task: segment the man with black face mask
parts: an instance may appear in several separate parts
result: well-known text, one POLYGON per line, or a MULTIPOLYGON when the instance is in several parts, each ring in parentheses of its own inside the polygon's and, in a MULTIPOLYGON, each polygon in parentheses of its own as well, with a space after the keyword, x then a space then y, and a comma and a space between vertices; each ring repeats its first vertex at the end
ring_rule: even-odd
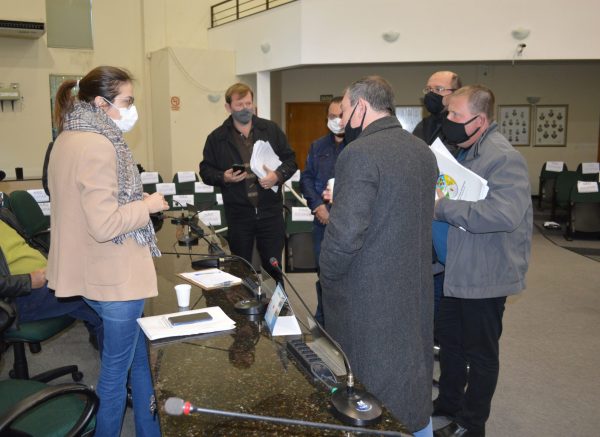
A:
POLYGON ((432 74, 423 90, 425 106, 430 115, 423 119, 415 128, 412 133, 423 140, 430 146, 437 137, 442 136, 441 129, 442 121, 447 114, 444 102, 444 98, 462 86, 461 81, 457 74, 451 71, 439 71, 432 74))
POLYGON ((499 340, 502 330, 502 319, 507 296, 521 292, 524 288, 530 253, 532 230, 532 205, 528 170, 524 157, 498 132, 497 125, 493 120, 494 98, 492 91, 480 84, 459 89, 447 98, 448 115, 443 121, 442 130, 447 141, 459 147, 457 159, 466 167, 488 181, 489 191, 485 199, 474 202, 447 198, 438 190, 434 218, 441 226, 445 225, 445 232, 433 232, 437 253, 446 260, 444 290, 435 327, 436 337, 440 344, 440 363, 439 396, 434 402, 434 415, 446 415, 454 421, 434 434, 439 437, 458 436, 466 437, 485 436, 485 425, 490 413, 491 402, 496 386, 499 370, 499 340))
POLYGON ((254 116, 253 91, 246 84, 236 83, 225 92, 225 108, 230 114, 223 124, 212 132, 207 138, 203 153, 203 160, 200 164, 200 175, 205 184, 221 187, 228 229, 228 239, 232 253, 242 257, 251 262, 254 243, 255 239, 263 267, 275 278, 279 279, 280 275, 271 266, 269 261, 273 256, 280 262, 284 245, 285 231, 283 216, 283 205, 281 185, 296 172, 295 154, 288 143, 286 136, 274 122, 254 116), (269 143, 282 163, 277 169, 264 168, 266 175, 259 179, 252 171, 249 164, 255 142, 260 140, 269 143), (275 184, 281 187, 276 192, 271 189, 275 184), (233 168, 236 164, 244 167, 243 172, 239 167, 233 168))

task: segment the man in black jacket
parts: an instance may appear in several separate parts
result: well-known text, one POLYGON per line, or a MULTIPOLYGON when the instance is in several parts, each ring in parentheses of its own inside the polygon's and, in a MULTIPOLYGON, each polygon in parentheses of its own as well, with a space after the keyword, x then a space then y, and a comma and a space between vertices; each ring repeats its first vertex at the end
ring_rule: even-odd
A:
POLYGON ((296 172, 295 154, 288 143, 286 136, 274 122, 254 116, 253 91, 245 84, 237 83, 228 88, 225 95, 226 100, 225 108, 231 114, 222 125, 213 131, 207 138, 200 167, 200 175, 205 184, 221 187, 228 229, 228 239, 232 253, 251 261, 254 242, 255 239, 263 267, 276 279, 280 276, 270 265, 269 260, 272 256, 280 261, 284 245, 285 229, 283 217, 282 184, 296 172), (282 163, 276 168, 264 168, 264 177, 258 177, 250 168, 250 161, 256 141, 268 142, 282 163))
POLYGON ((101 318, 80 298, 57 299, 52 291, 48 289, 45 275, 46 255, 41 247, 36 246, 35 242, 28 240, 20 225, 13 214, 5 208, 0 208, 0 299, 12 301, 17 309, 17 322, 28 322, 66 315, 85 322, 91 335, 91 342, 98 345, 101 351, 103 336, 101 318))

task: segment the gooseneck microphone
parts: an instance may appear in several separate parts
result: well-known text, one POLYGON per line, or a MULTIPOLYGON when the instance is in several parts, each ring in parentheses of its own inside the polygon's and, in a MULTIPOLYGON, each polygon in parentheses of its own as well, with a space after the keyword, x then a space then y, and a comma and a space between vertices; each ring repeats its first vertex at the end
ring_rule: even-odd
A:
POLYGON ((313 422, 300 420, 258 415, 198 407, 180 398, 171 397, 166 400, 164 405, 164 409, 167 414, 175 416, 195 414, 207 414, 230 417, 248 420, 273 422, 279 424, 309 427, 342 431, 364 434, 372 434, 390 436, 403 436, 404 434, 394 431, 389 431, 375 430, 364 428, 324 423, 313 422))
POLYGON ((338 342, 333 339, 325 329, 313 316, 311 311, 301 296, 287 276, 280 267, 276 258, 272 257, 269 261, 272 266, 280 272, 307 311, 310 317, 322 332, 342 354, 347 372, 346 388, 336 390, 333 394, 331 400, 334 414, 343 422, 357 426, 368 426, 379 422, 382 415, 382 404, 376 397, 364 390, 359 389, 354 386, 354 377, 348 358, 338 342))

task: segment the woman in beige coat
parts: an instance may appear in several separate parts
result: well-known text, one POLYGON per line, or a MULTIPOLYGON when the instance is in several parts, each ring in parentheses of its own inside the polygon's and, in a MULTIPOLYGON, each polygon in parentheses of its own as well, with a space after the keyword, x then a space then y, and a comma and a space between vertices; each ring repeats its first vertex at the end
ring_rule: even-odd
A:
POLYGON ((55 114, 60 133, 51 151, 48 169, 48 185, 52 197, 51 228, 52 239, 48 263, 49 287, 55 290, 57 297, 82 296, 104 321, 104 346, 97 390, 100 402, 97 420, 96 436, 119 436, 126 403, 126 386, 129 371, 137 436, 160 436, 160 428, 151 408, 153 404, 153 391, 145 341, 136 320, 142 314, 145 298, 157 295, 156 276, 151 256, 159 256, 149 214, 167 209, 168 205, 160 193, 144 196, 139 174, 131 153, 122 135, 132 128, 137 118, 133 95, 132 79, 128 72, 114 67, 97 67, 79 81, 66 81, 60 86, 56 97, 55 114))

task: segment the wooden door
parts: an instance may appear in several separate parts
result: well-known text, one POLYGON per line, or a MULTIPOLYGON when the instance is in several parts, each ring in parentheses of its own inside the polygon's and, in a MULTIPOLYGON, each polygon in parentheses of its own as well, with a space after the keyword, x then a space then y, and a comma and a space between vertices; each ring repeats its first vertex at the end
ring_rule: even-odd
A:
POLYGON ((327 122, 327 111, 329 106, 329 102, 288 102, 286 105, 286 134, 289 142, 296 154, 296 161, 300 170, 304 169, 309 149, 312 142, 328 133, 327 122))

